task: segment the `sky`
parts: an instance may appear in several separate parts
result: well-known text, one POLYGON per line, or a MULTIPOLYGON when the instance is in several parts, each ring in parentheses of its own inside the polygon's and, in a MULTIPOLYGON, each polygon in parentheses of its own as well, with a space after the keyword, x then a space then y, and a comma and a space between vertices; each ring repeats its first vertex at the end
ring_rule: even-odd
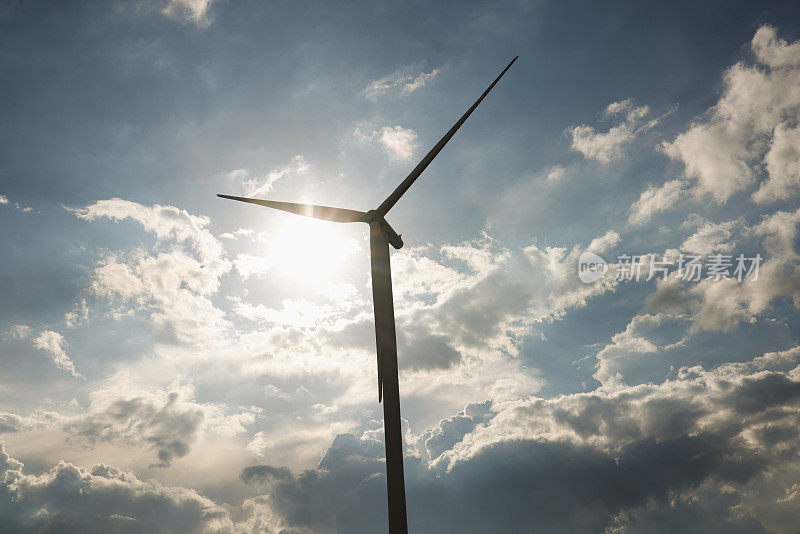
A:
POLYGON ((800 13, 795 2, 317 2, 206 0, 51 2, 7 0, 0 7, 0 521, 14 532, 386 533, 387 512, 381 405, 377 397, 367 226, 320 222, 215 197, 217 193, 329 205, 367 211, 386 197, 514 56, 519 59, 387 218, 406 244, 392 255, 410 532, 796 533, 800 527, 800 13))

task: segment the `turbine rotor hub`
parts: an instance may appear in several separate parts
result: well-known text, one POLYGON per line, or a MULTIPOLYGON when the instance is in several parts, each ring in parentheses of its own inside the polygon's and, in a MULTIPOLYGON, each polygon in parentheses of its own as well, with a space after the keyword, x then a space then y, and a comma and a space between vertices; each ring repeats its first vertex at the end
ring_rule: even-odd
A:
POLYGON ((401 237, 389 224, 384 217, 378 214, 376 210, 369 210, 366 214, 365 221, 371 225, 375 223, 379 224, 382 232, 386 235, 387 240, 395 249, 399 249, 403 247, 403 242, 401 237))

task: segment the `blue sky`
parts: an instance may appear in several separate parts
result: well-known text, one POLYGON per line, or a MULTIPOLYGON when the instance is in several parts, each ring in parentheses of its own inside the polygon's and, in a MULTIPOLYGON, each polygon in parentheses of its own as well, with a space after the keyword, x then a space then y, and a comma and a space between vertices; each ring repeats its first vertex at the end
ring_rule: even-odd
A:
POLYGON ((800 501, 800 348, 798 344, 800 180, 800 12, 792 2, 643 2, 347 3, 157 0, 97 3, 6 2, 0 8, 0 246, 4 252, 0 268, 0 518, 17 530, 53 532, 384 532, 386 522, 381 410, 376 398, 373 329, 366 228, 322 223, 219 199, 216 192, 367 210, 378 205, 516 54, 519 60, 387 218, 406 243, 392 255, 405 437, 409 525, 416 532, 796 532, 800 501), (761 256, 757 278, 688 280, 676 266, 681 256, 761 256), (589 250, 609 262, 605 277, 587 284, 578 277, 579 256, 589 250), (644 277, 626 281, 622 255, 641 256, 644 277), (667 277, 649 276, 652 261, 672 264, 667 277))

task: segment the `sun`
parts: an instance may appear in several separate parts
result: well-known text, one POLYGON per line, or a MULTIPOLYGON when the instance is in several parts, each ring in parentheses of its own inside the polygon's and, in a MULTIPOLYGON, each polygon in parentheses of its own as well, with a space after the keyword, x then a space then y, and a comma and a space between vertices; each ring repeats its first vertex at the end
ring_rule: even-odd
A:
POLYGON ((339 273, 355 252, 360 249, 359 242, 353 235, 353 226, 306 219, 299 217, 292 217, 272 232, 265 244, 265 251, 274 261, 275 268, 291 278, 304 282, 325 281, 339 273))

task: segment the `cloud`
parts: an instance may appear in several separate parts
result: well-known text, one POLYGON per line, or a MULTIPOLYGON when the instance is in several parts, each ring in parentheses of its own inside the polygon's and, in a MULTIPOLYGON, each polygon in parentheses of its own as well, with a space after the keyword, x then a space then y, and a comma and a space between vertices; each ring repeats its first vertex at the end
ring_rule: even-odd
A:
POLYGON ((741 219, 734 220, 717 223, 705 223, 692 235, 683 242, 681 246, 681 251, 703 256, 713 253, 723 253, 732 252, 735 242, 730 240, 734 230, 743 226, 745 222, 741 219))
POLYGON ((605 132, 597 132, 593 126, 581 125, 570 128, 567 132, 572 136, 572 149, 579 152, 587 159, 594 159, 602 163, 608 163, 623 156, 623 149, 633 141, 635 137, 655 126, 660 119, 654 119, 644 122, 650 111, 649 106, 635 106, 630 99, 609 104, 603 114, 608 117, 624 114, 622 122, 605 132))
POLYGON ((417 133, 413 130, 409 129, 405 129, 399 126, 393 127, 385 127, 381 128, 378 140, 385 148, 393 159, 405 160, 409 160, 412 156, 415 149, 418 145, 416 141, 417 137, 417 133))
POLYGON ((751 42, 751 47, 760 62, 772 68, 791 68, 800 66, 800 43, 796 43, 788 44, 785 40, 778 38, 776 29, 770 26, 764 25, 759 28, 751 42))
POLYGON ((782 298, 793 304, 795 308, 800 308, 800 258, 795 247, 796 238, 800 221, 800 209, 793 212, 779 211, 764 217, 760 223, 751 229, 754 235, 760 238, 768 256, 761 262, 757 279, 738 284, 733 279, 719 283, 705 280, 693 288, 691 293, 701 298, 702 306, 698 314, 698 326, 707 329, 728 329, 740 321, 748 321, 767 311, 770 305, 775 299, 782 298))
MULTIPOLYGON (((705 278, 697 282, 688 283, 680 279, 681 273, 674 272, 667 281, 658 283, 656 291, 647 298, 649 309, 659 309, 692 313, 694 329, 713 331, 729 331, 740 322, 754 322, 760 317, 766 317, 772 303, 779 298, 800 309, 800 257, 795 247, 800 221, 800 209, 793 212, 778 211, 762 217, 761 222, 750 228, 741 230, 742 236, 755 241, 762 259, 756 271, 740 283, 736 278, 716 281, 705 278)), ((733 232, 743 228, 744 222, 740 219, 718 223, 702 222, 698 230, 683 243, 682 247, 685 251, 698 254, 707 254, 713 251, 732 253, 737 242, 733 232)), ((748 264, 756 256, 754 252, 745 255, 748 264)), ((738 254, 733 254, 732 263, 735 269, 738 254)))
POLYGON ((67 354, 64 347, 68 344, 62 335, 53 331, 45 330, 38 335, 32 342, 35 348, 46 351, 50 356, 51 361, 59 368, 70 372, 74 377, 82 377, 75 369, 74 364, 67 354))
POLYGON ((118 300, 131 305, 131 310, 148 312, 151 323, 161 334, 179 341, 199 344, 217 342, 224 337, 229 324, 223 311, 215 307, 208 297, 216 292, 219 286, 219 277, 230 268, 227 260, 220 261, 216 266, 202 263, 179 248, 149 255, 141 251, 126 257, 111 252, 95 267, 95 278, 92 288, 97 295, 106 297, 112 302, 118 300))
POLYGON ((26 325, 17 324, 11 327, 3 333, 3 340, 22 339, 26 339, 30 337, 31 333, 31 328, 26 325))
POLYGON ((760 204, 765 204, 796 196, 800 189, 800 128, 791 128, 783 124, 779 124, 775 128, 771 145, 764 158, 768 175, 767 179, 753 195, 753 200, 760 204))
POLYGON ((664 313, 635 315, 624 330, 612 336, 611 342, 596 354, 597 364, 593 377, 604 385, 619 384, 637 384, 645 382, 659 382, 665 378, 673 364, 687 352, 687 330, 692 321, 688 315, 664 313))
MULTIPOLYGON (((405 470, 410 527, 413 531, 520 532, 535 527, 540 532, 599 531, 613 527, 626 531, 634 519, 651 525, 653 514, 660 514, 662 524, 681 524, 698 515, 707 519, 701 526, 720 525, 727 532, 752 532, 755 527, 778 532, 792 532, 800 505, 793 492, 800 469, 800 443, 794 430, 800 418, 800 347, 767 354, 744 363, 725 364, 712 369, 685 366, 662 384, 604 386, 590 393, 562 395, 548 399, 529 397, 472 403, 417 435, 406 430, 405 470)), ((385 529, 385 467, 380 425, 361 434, 343 433, 337 436, 315 468, 295 470, 266 463, 243 468, 239 479, 260 495, 238 504, 220 506, 193 490, 140 481, 134 474, 101 464, 87 469, 63 462, 39 475, 24 474, 23 465, 0 449, 0 513, 12 528, 34 529, 46 524, 61 531, 109 531, 128 525, 144 530, 235 532, 379 532, 385 529)), ((125 428, 127 414, 138 410, 110 403, 103 413, 112 428, 125 428), (124 417, 113 420, 117 409, 124 417)))
POLYGON ((91 443, 100 440, 124 440, 130 443, 139 443, 153 448, 156 452, 160 466, 165 467, 170 465, 173 460, 187 455, 203 421, 204 414, 199 408, 180 402, 180 393, 173 391, 168 394, 162 404, 141 397, 116 399, 103 410, 68 424, 67 429, 72 438, 91 443))
POLYGON ((259 457, 264 456, 264 451, 268 446, 266 432, 260 431, 255 433, 252 440, 248 444, 245 449, 248 454, 259 457))
POLYGON ((562 166, 553 166, 548 172, 546 177, 548 182, 554 183, 562 181, 566 176, 566 169, 562 166))
POLYGON ((401 337, 398 350, 404 355, 400 363, 403 368, 430 370, 436 369, 441 370, 450 368, 461 360, 461 355, 451 344, 451 340, 448 336, 436 333, 422 325, 415 324, 405 326, 401 337))
POLYGON ((257 233, 253 230, 248 228, 239 228, 233 232, 229 232, 221 234, 220 233, 220 237, 234 240, 238 240, 239 237, 244 237, 249 239, 252 241, 260 243, 266 241, 266 235, 261 232, 257 233))
POLYGON ((0 514, 4 519, 4 528, 14 531, 66 532, 161 532, 166 531, 180 533, 207 532, 234 532, 235 526, 228 511, 193 490, 181 487, 173 487, 141 480, 131 473, 103 464, 95 464, 89 470, 64 461, 39 475, 26 474, 22 463, 8 455, 3 444, 0 442, 0 514))
MULTIPOLYGON (((29 213, 33 211, 33 208, 20 205, 21 204, 14 202, 13 206, 16 210, 22 213, 29 213)), ((8 205, 10 202, 8 198, 4 195, 0 195, 0 205, 8 205)))
MULTIPOLYGON (((487 235, 476 240, 435 248, 428 246, 402 249, 393 255, 393 263, 401 370, 408 398, 431 404, 443 400, 436 409, 444 412, 480 398, 507 398, 537 391, 543 382, 535 369, 527 368, 518 356, 525 338, 546 322, 559 319, 571 309, 583 306, 592 298, 614 288, 614 279, 593 285, 582 284, 575 273, 577 258, 586 245, 564 248, 529 247, 506 250, 487 235)), ((365 288, 337 285, 301 299, 286 299, 274 304, 249 303, 244 297, 228 296, 234 317, 248 320, 255 324, 231 333, 230 345, 214 351, 214 361, 224 360, 245 375, 257 374, 283 391, 294 391, 293 380, 312 381, 325 397, 314 400, 313 404, 356 406, 374 399, 374 330, 370 297, 365 288)), ((289 440, 283 438, 277 443, 272 430, 254 445, 268 457, 283 454, 289 440)), ((591 246, 604 252, 619 243, 619 234, 611 230, 591 240, 591 246)), ((297 429, 303 425, 292 421, 292 442, 321 444, 328 434, 317 433, 306 439, 297 429)), ((349 429, 359 417, 346 411, 336 416, 349 429)), ((289 395, 281 402, 311 403, 289 395)))
MULTIPOLYGON (((586 245, 576 245, 570 248, 528 246, 509 250, 502 247, 486 233, 481 238, 453 245, 446 245, 437 250, 428 247, 405 248, 393 255, 394 289, 402 372, 407 397, 419 396, 429 403, 433 397, 444 406, 453 407, 484 398, 510 398, 538 391, 543 384, 537 370, 526 367, 520 359, 520 349, 528 337, 544 324, 560 319, 570 310, 584 306, 594 297, 615 289, 613 276, 595 284, 582 284, 576 273, 578 257, 586 245)), ((359 332, 359 339, 371 352, 374 336, 371 318, 368 314, 341 331, 331 332, 330 344, 342 343, 351 332, 359 332)), ((592 246, 603 251, 614 247, 620 238, 616 232, 610 231, 592 240, 592 246)))
POLYGON ((0 413, 0 433, 11 433, 20 431, 24 426, 22 418, 17 415, 8 413, 0 413))
POLYGON ((66 313, 64 318, 66 328, 76 328, 88 321, 89 312, 86 300, 84 297, 79 303, 75 303, 72 311, 66 313))
POLYGON ((259 276, 271 270, 275 265, 276 261, 273 257, 255 256, 248 254, 238 254, 236 259, 233 262, 237 271, 241 274, 242 278, 246 279, 254 275, 259 276))
POLYGON ((631 205, 628 220, 629 224, 637 225, 646 223, 656 214, 672 208, 682 199, 685 193, 682 180, 671 180, 658 187, 651 185, 643 192, 638 200, 631 205))
POLYGON ((272 191, 274 185, 278 180, 307 172, 309 168, 309 166, 301 155, 296 155, 288 165, 282 168, 270 171, 264 176, 252 176, 250 172, 246 169, 237 169, 228 173, 229 179, 240 181, 243 190, 243 194, 248 197, 261 197, 265 196, 272 191))
MULTIPOLYGON (((687 229, 676 224, 642 234, 604 228, 585 234, 564 209, 535 243, 499 242, 487 236, 462 242, 411 247, 393 253, 404 410, 414 429, 407 429, 409 508, 416 530, 484 532, 643 530, 726 531, 789 530, 797 516, 797 372, 788 350, 758 366, 738 366, 704 357, 698 338, 734 359, 751 359, 755 351, 738 343, 762 322, 792 323, 797 289, 795 207, 769 216, 751 231, 727 221, 702 222, 687 229), (605 254, 639 243, 731 252, 758 239, 770 252, 759 283, 690 286, 671 278, 656 287, 655 309, 636 314, 650 285, 616 285, 612 277, 590 286, 576 278, 577 254, 587 248, 605 254), (604 385, 594 392, 573 392, 597 387, 590 378, 594 362, 604 385), (683 356, 704 362, 702 370, 679 364, 683 356), (656 309, 678 292, 668 313, 656 309), (549 399, 536 398, 545 380, 549 399), (739 325, 713 337, 708 331, 739 325), (694 322, 709 330, 691 333, 694 322)), ((232 253, 224 250, 212 221, 176 207, 121 202, 77 209, 89 237, 119 221, 114 234, 128 243, 66 256, 97 259, 88 272, 92 294, 79 295, 46 316, 74 327, 91 314, 92 348, 117 350, 93 371, 126 368, 158 391, 135 391, 110 383, 102 399, 81 388, 35 387, 7 376, 0 388, 10 405, 35 403, 76 414, 30 433, 24 415, 0 413, 0 427, 28 464, 23 475, 38 481, 15 501, 0 498, 1 516, 21 530, 235 530, 228 520, 273 512, 279 517, 250 530, 368 532, 385 528, 385 478, 375 386, 374 336, 368 280, 364 276, 318 291, 320 282, 287 284, 279 277, 239 280, 266 272, 271 265, 250 248, 253 231, 226 229, 232 253), (161 501, 140 485, 133 496, 122 478, 86 469, 93 461, 115 455, 138 472, 130 477, 194 486, 198 491, 159 486, 161 501), (205 517, 169 519, 175 497, 205 517), (169 381, 185 372, 197 383, 197 398, 169 381), (263 416, 228 413, 252 402, 263 406, 263 416), (113 313, 136 314, 117 323, 103 318, 107 303, 113 313), (109 483, 123 502, 90 487, 109 483), (50 477, 43 480, 59 457, 71 462, 50 477), (198 495, 214 496, 219 504, 197 505, 198 495), (81 487, 98 507, 82 507, 81 487), (243 505, 241 495, 259 495, 243 505), (82 514, 78 527, 68 522, 82 514), (165 523, 151 524, 160 513, 165 523)), ((640 225, 686 197, 692 179, 665 178, 632 190, 629 222, 640 225)), ((301 166, 287 159, 280 164, 233 173, 232 189, 270 195, 297 176, 301 166)), ((785 195, 792 176, 793 124, 787 121, 764 145, 764 172, 784 178, 773 196, 785 195)), ((609 123, 591 124, 593 136, 603 136, 627 122, 636 105, 623 101, 608 107, 609 123)), ((597 140, 595 157, 623 157, 649 133, 630 138, 597 140)), ((532 178, 555 183, 547 193, 571 195, 568 175, 575 170, 550 166, 532 178)), ((62 347, 84 371, 76 337, 62 347)), ((786 342, 754 335, 754 344, 786 342)), ((633 133, 653 117, 650 113, 630 128, 633 133)), ((395 84, 385 95, 402 95, 403 86, 395 84)))
POLYGON ((413 130, 409 129, 405 129, 400 126, 384 127, 379 130, 363 131, 360 127, 354 130, 353 135, 362 142, 371 142, 376 141, 381 144, 389 155, 392 160, 409 160, 413 155, 414 150, 418 147, 417 138, 417 133, 413 130))
POLYGON ((165 16, 186 22, 190 22, 200 27, 208 27, 212 21, 209 16, 208 12, 213 0, 167 0, 166 6, 161 11, 165 16))
POLYGON ((234 297, 229 298, 234 304, 234 313, 249 320, 287 327, 323 328, 327 322, 340 315, 342 310, 334 306, 318 305, 310 303, 304 300, 295 300, 287 299, 282 301, 280 309, 271 308, 260 304, 253 306, 234 297))
POLYGON ((0 433, 11 433, 51 429, 55 428, 64 421, 64 416, 55 412, 39 409, 26 416, 10 413, 0 413, 0 433))
POLYGON ((430 458, 438 458, 444 453, 450 450, 466 436, 478 428, 478 426, 487 424, 495 415, 492 411, 492 401, 488 400, 480 403, 471 403, 455 415, 441 420, 432 428, 425 430, 416 442, 415 447, 420 456, 430 458))
POLYGON ((401 92, 404 94, 410 93, 424 86, 431 80, 435 78, 440 69, 436 68, 428 73, 421 73, 411 79, 403 84, 401 92))
MULTIPOLYGON (((475 403, 418 436, 408 434, 405 467, 410 531, 521 532, 536 528, 538 532, 599 531, 615 526, 630 527, 630 519, 658 511, 667 523, 684 521, 686 510, 675 501, 689 503, 710 516, 719 498, 729 502, 709 524, 725 525, 726 531, 749 531, 746 526, 791 533, 799 504, 791 496, 791 482, 800 472, 800 441, 793 430, 800 414, 800 347, 737 364, 726 364, 710 371, 700 367, 682 368, 672 379, 658 385, 604 387, 590 393, 563 395, 548 400, 531 397, 500 403, 475 403)), ((295 473, 268 464, 247 467, 241 480, 269 491, 273 512, 283 520, 284 527, 317 532, 351 531, 378 532, 385 524, 385 470, 380 432, 370 432, 338 435, 317 467, 295 473)))
MULTIPOLYGON (((64 407, 63 413, 40 409, 26 415, 0 412, 0 432, 18 432, 24 434, 21 440, 41 441, 46 435, 45 445, 55 435, 61 436, 69 446, 68 450, 73 457, 86 458, 108 457, 121 459, 129 465, 138 465, 152 453, 152 463, 143 465, 149 469, 153 467, 166 468, 193 452, 193 448, 199 446, 196 458, 207 456, 209 448, 224 444, 230 445, 230 439, 247 431, 246 427, 255 422, 261 411, 256 406, 232 408, 222 403, 198 402, 195 398, 195 389, 192 382, 178 379, 161 388, 142 385, 141 377, 127 372, 120 372, 105 380, 88 392, 89 406, 81 406, 75 399, 64 407)), ((52 452, 63 455, 63 449, 56 447, 52 452)), ((146 369, 145 365, 137 363, 137 370, 146 369)))
POLYGON ((90 404, 73 415, 60 415, 56 425, 63 431, 72 448, 91 449, 101 442, 113 444, 124 449, 126 456, 137 450, 154 451, 155 461, 150 467, 169 467, 177 460, 186 457, 198 443, 204 446, 210 440, 232 437, 246 432, 246 427, 254 422, 258 411, 256 407, 231 409, 222 404, 196 401, 194 383, 179 377, 163 387, 144 386, 140 377, 129 372, 119 372, 102 382, 89 393, 90 404))
POLYGON ((175 241, 176 245, 165 251, 159 249, 160 243, 155 246, 152 253, 139 249, 127 255, 112 252, 105 255, 95 267, 92 288, 95 294, 112 300, 119 299, 130 304, 133 310, 150 311, 150 321, 162 334, 186 342, 201 343, 220 339, 229 325, 222 311, 216 308, 208 298, 219 290, 220 277, 232 269, 222 245, 208 229, 211 220, 207 217, 192 215, 175 207, 156 205, 150 207, 117 198, 101 201, 81 209, 68 209, 80 219, 92 221, 105 217, 116 221, 132 219, 154 234, 161 241, 175 241))
MULTIPOLYGON (((557 318, 563 315, 567 309, 584 306, 591 297, 604 293, 613 287, 613 281, 607 280, 598 284, 583 284, 575 273, 578 257, 585 247, 577 246, 570 248, 528 246, 519 251, 497 250, 491 241, 478 242, 442 248, 446 257, 466 262, 474 272, 472 276, 463 279, 437 298, 437 304, 431 311, 427 324, 436 325, 438 332, 445 332, 455 337, 455 348, 480 347, 516 353, 514 339, 522 338, 529 333, 532 326, 548 317, 557 318)), ((600 253, 613 246, 620 237, 613 230, 593 241, 593 245, 600 253)))
POLYGON ((399 89, 399 95, 407 95, 421 88, 438 75, 440 69, 436 68, 427 73, 423 72, 416 74, 408 74, 401 71, 381 79, 370 82, 361 94, 365 96, 368 100, 375 101, 380 96, 388 92, 399 89))
POLYGON ((724 91, 717 103, 672 141, 663 143, 662 148, 668 156, 684 164, 686 178, 695 181, 695 192, 699 195, 709 194, 718 202, 726 202, 733 194, 747 189, 756 181, 757 166, 766 164, 768 178, 753 196, 755 202, 764 203, 791 197, 798 189, 791 185, 792 176, 796 176, 798 155, 792 144, 797 134, 792 126, 800 117, 800 94, 795 89, 800 83, 800 46, 796 43, 790 45, 777 37, 775 29, 769 26, 761 26, 750 43, 758 64, 751 67, 740 62, 727 69, 724 76, 724 91))
POLYGON ((207 228, 211 221, 208 217, 191 215, 186 211, 173 206, 154 205, 149 207, 118 198, 102 200, 80 209, 65 208, 73 213, 77 218, 88 221, 93 221, 104 217, 118 222, 125 219, 132 219, 140 224, 148 231, 153 233, 160 239, 174 239, 181 242, 188 241, 208 265, 215 270, 223 270, 227 267, 222 246, 207 228))
POLYGON ((606 253, 620 243, 620 237, 619 233, 613 230, 609 230, 604 234, 592 240, 589 244, 586 250, 588 250, 599 254, 606 253))

